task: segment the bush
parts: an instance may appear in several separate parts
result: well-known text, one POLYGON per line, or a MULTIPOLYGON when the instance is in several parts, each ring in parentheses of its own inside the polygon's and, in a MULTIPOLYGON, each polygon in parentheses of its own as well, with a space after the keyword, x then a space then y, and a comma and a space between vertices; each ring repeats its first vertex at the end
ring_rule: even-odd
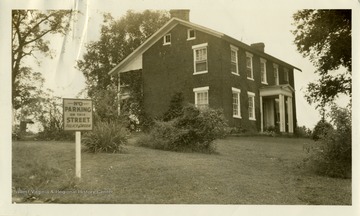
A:
POLYGON ((65 131, 62 129, 56 129, 50 130, 46 129, 46 130, 39 132, 37 137, 36 138, 36 139, 41 140, 55 140, 60 141, 58 140, 65 141, 71 141, 75 140, 75 133, 72 131, 65 131))
POLYGON ((86 147, 89 152, 96 153, 100 152, 117 153, 122 153, 126 152, 124 147, 127 143, 129 133, 126 127, 119 123, 115 122, 98 122, 95 126, 93 130, 85 133, 82 139, 82 142, 86 147))
POLYGON ((333 126, 328 122, 324 119, 323 119, 319 121, 314 128, 312 135, 312 139, 316 141, 322 138, 322 137, 326 137, 329 132, 330 134, 333 129, 333 126))
POLYGON ((156 121, 150 133, 145 135, 139 139, 137 143, 140 145, 158 149, 176 151, 187 151, 206 152, 210 153, 215 151, 216 148, 213 142, 216 139, 225 137, 229 131, 223 115, 221 111, 208 108, 200 111, 199 109, 191 105, 183 107, 182 115, 168 122, 156 121))
POLYGON ((331 121, 335 126, 330 128, 320 136, 319 144, 315 147, 309 148, 307 149, 310 154, 309 158, 312 163, 314 168, 316 172, 322 175, 326 175, 332 177, 350 178, 351 176, 352 159, 351 122, 351 111, 347 109, 333 106, 330 114, 331 121))
POLYGON ((183 94, 179 92, 173 95, 170 102, 169 109, 164 113, 163 118, 164 121, 169 121, 183 115, 184 99, 183 94))
POLYGON ((312 132, 311 129, 310 129, 305 126, 300 126, 302 127, 297 126, 295 129, 294 133, 296 137, 309 138, 312 136, 312 132))

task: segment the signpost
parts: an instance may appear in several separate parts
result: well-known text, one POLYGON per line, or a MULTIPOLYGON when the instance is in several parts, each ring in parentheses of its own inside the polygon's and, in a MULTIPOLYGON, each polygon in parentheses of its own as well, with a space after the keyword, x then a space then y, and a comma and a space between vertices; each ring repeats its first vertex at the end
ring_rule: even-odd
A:
POLYGON ((75 131, 75 146, 76 162, 75 169, 76 177, 81 178, 81 131, 87 131, 93 129, 93 117, 92 112, 93 110, 92 101, 87 99, 67 99, 63 98, 63 120, 64 130, 69 131, 75 131))

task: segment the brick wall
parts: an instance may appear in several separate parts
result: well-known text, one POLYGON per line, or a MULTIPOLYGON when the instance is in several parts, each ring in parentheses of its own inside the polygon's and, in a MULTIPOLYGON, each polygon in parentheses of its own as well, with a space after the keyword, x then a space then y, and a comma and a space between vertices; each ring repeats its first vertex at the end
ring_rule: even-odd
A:
MULTIPOLYGON (((260 57, 253 53, 253 63, 254 81, 247 79, 246 70, 246 54, 243 48, 238 47, 238 52, 239 76, 232 74, 230 70, 231 65, 230 54, 230 43, 222 39, 202 32, 196 31, 196 39, 192 40, 187 40, 187 27, 178 24, 175 28, 170 31, 171 35, 171 45, 163 45, 163 40, 162 38, 143 54, 143 78, 144 100, 145 110, 152 116, 161 116, 167 109, 172 95, 177 92, 182 92, 186 102, 194 103, 194 95, 193 88, 209 86, 209 103, 212 108, 222 108, 227 119, 230 125, 259 131, 261 126, 259 89, 262 85, 260 77, 260 57), (208 73, 203 74, 193 75, 194 69, 193 50, 191 46, 208 42, 208 73), (233 118, 232 113, 232 87, 237 88, 241 90, 241 113, 242 119, 233 118), (248 113, 248 91, 255 93, 256 121, 249 120, 248 113)), ((273 62, 267 59, 267 79, 268 85, 274 85, 273 62)), ((284 83, 283 73, 284 69, 282 65, 279 65, 280 84, 284 83)), ((293 71, 289 69, 289 84, 294 87, 294 80, 293 71)), ((296 113, 294 110, 294 124, 296 121, 296 113)), ((293 103, 295 108, 295 98, 293 98, 293 103)))

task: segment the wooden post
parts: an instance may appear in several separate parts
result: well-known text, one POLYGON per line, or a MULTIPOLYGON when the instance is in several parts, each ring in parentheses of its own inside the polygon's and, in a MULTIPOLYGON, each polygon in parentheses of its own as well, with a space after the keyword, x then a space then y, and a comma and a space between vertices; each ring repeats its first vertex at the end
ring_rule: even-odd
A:
POLYGON ((76 141, 75 145, 76 163, 76 176, 77 178, 81 178, 81 133, 80 131, 76 131, 76 141))

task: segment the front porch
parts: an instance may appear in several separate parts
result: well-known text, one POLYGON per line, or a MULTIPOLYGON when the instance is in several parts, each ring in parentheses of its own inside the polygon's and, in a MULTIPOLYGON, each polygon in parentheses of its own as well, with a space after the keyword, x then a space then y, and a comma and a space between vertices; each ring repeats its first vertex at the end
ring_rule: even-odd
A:
POLYGON ((279 132, 286 133, 294 133, 294 109, 293 105, 294 89, 289 85, 287 84, 285 85, 268 86, 266 87, 260 88, 260 105, 261 127, 261 132, 270 127, 274 127, 279 129, 279 132))

